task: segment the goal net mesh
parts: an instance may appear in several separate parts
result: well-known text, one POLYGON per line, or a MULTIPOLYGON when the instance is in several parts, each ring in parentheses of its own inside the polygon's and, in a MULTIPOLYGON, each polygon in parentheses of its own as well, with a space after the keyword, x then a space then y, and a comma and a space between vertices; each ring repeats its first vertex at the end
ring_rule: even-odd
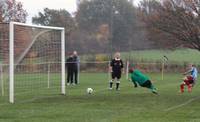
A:
MULTIPOLYGON (((14 96, 15 102, 20 101, 34 99, 40 97, 47 96, 60 93, 61 85, 61 80, 62 76, 61 72, 61 68, 62 62, 61 57, 61 34, 62 30, 50 29, 35 27, 17 24, 14 24, 14 32, 13 36, 14 40, 14 56, 13 54, 14 60, 14 96)), ((9 48, 10 50, 9 43, 9 24, 2 24, 1 27, 2 28, 0 36, 0 44, 1 42, 0 49, 0 59, 1 65, 0 63, 1 88, 2 96, 9 96, 9 78, 11 77, 9 74, 9 48)))
MULTIPOLYGON (((43 29, 33 27, 29 27, 18 25, 14 25, 14 74, 15 94, 16 98, 21 97, 20 93, 21 94, 26 94, 27 91, 27 96, 26 95, 22 95, 22 96, 23 97, 30 97, 33 95, 38 97, 39 95, 43 95, 59 93, 61 84, 61 76, 61 30, 43 29)), ((19 99, 23 99, 23 98, 19 98, 19 99)))

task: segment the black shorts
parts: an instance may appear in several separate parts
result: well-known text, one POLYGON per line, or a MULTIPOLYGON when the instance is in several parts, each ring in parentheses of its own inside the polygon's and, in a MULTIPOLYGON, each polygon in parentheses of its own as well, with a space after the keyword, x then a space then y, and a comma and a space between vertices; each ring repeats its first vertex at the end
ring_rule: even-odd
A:
POLYGON ((189 80, 189 83, 192 84, 194 83, 194 80, 189 80))
POLYGON ((143 84, 141 85, 142 87, 151 88, 152 84, 150 80, 148 80, 143 84))
POLYGON ((120 79, 121 77, 121 72, 112 72, 112 79, 116 79, 114 78, 120 79))

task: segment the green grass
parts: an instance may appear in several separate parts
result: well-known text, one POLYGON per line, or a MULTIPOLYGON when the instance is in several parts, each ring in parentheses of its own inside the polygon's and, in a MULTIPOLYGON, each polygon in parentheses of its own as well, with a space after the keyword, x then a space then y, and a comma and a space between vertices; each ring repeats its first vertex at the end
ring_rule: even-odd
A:
POLYGON ((130 54, 130 57, 133 59, 141 61, 153 61, 153 62, 162 60, 164 59, 162 59, 164 55, 168 57, 170 63, 171 62, 185 62, 200 63, 200 52, 196 50, 188 49, 179 49, 177 50, 172 51, 168 50, 151 50, 137 51, 133 51, 130 53, 123 53, 124 58, 129 56, 128 55, 130 54))
MULTIPOLYGON (((93 73, 88 74, 86 73, 81 75, 81 83, 77 86, 66 86, 67 96, 59 95, 60 87, 53 87, 54 85, 57 86, 61 83, 55 80, 57 79, 55 74, 54 79, 55 84, 51 84, 49 89, 46 88, 46 85, 41 85, 45 87, 38 87, 42 84, 46 84, 46 82, 38 84, 37 80, 33 81, 33 86, 31 90, 26 89, 28 85, 23 85, 25 81, 19 74, 18 78, 18 82, 15 84, 22 87, 16 88, 18 95, 16 95, 16 104, 10 104, 5 101, 0 101, 0 122, 200 122, 199 110, 200 111, 200 94, 199 83, 195 86, 192 93, 178 94, 181 75, 179 74, 166 74, 162 82, 160 74, 148 74, 154 81, 155 86, 157 87, 160 95, 158 96, 151 94, 149 90, 142 88, 134 88, 131 83, 127 81, 123 78, 121 82, 121 91, 116 91, 114 90, 110 91, 107 89, 108 85, 108 78, 106 74, 102 73, 97 74, 93 73), (179 105, 185 103, 194 98, 196 98, 192 102, 181 107, 170 111, 164 111, 171 107, 179 105), (90 95, 86 94, 86 88, 90 87, 94 89, 94 93, 90 95)), ((4 97, 0 97, 0 99, 7 99, 8 95, 4 97)))
MULTIPOLYGON (((159 62, 163 60, 163 57, 164 55, 168 57, 168 63, 181 63, 179 64, 188 63, 193 63, 200 64, 200 52, 196 50, 186 48, 186 49, 168 50, 145 50, 137 51, 125 52, 121 52, 121 55, 122 59, 129 59, 140 62, 159 62)), ((95 60, 95 56, 93 55, 85 55, 81 56, 81 58, 82 61, 89 60, 95 60)), ((108 60, 108 55, 106 55, 102 54, 102 60, 108 60)))

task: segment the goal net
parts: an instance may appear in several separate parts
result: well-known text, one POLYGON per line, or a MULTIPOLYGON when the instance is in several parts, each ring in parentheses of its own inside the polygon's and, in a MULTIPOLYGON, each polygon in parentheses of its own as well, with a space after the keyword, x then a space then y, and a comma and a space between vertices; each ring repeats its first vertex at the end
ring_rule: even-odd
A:
POLYGON ((8 46, 9 42, 9 35, 8 31, 9 29, 9 25, 6 23, 0 23, 0 93, 1 99, 0 97, 0 102, 7 102, 8 86, 8 70, 9 72, 8 68, 9 64, 8 66, 9 56, 9 50, 8 46))
POLYGON ((64 28, 57 27, 37 26, 19 23, 11 22, 9 25, 9 56, 8 60, 4 60, 4 64, 5 63, 9 64, 9 100, 12 104, 16 100, 27 100, 31 98, 61 93, 65 95, 65 45, 64 28))

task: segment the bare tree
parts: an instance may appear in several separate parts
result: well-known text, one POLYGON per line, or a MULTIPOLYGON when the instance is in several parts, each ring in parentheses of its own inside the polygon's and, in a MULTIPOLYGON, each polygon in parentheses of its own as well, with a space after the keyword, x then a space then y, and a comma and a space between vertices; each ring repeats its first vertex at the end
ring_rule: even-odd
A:
POLYGON ((200 51, 200 0, 162 0, 158 2, 159 1, 153 0, 143 0, 139 6, 140 16, 145 23, 149 28, 151 33, 154 33, 150 36, 154 36, 159 33, 160 34, 164 36, 159 38, 157 41, 165 45, 167 43, 166 42, 172 47, 182 46, 186 46, 190 48, 196 49, 200 51), (167 37, 163 39, 160 39, 164 37, 167 37))

